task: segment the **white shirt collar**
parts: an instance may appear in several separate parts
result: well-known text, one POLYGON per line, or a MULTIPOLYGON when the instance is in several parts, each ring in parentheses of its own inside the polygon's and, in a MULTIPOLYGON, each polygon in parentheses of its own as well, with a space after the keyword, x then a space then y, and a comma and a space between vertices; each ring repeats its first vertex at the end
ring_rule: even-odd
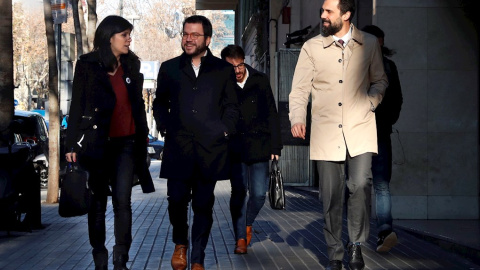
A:
MULTIPOLYGON (((198 67, 193 64, 193 58, 191 64, 197 78, 198 76, 201 64, 201 61, 200 64, 199 63, 198 67)), ((208 51, 205 51, 204 58, 207 55, 208 51)))
POLYGON ((333 37, 335 41, 339 41, 337 40, 342 39, 344 42, 344 47, 346 47, 348 43, 352 36, 352 26, 351 26, 348 32, 342 37, 338 37, 334 35, 331 36, 333 37))
MULTIPOLYGON (((248 69, 246 69, 246 73, 245 78, 243 81, 244 82, 237 82, 238 85, 243 89, 247 80, 249 76, 249 74, 248 69)), ((246 68, 246 66, 244 67, 246 68)))

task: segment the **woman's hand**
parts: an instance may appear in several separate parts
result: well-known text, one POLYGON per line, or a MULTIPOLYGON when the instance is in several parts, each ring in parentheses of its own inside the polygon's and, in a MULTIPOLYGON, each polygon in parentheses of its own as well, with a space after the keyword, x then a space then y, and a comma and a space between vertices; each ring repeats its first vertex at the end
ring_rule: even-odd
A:
POLYGON ((75 152, 68 152, 70 153, 66 153, 65 155, 67 162, 76 162, 77 160, 77 156, 75 152))

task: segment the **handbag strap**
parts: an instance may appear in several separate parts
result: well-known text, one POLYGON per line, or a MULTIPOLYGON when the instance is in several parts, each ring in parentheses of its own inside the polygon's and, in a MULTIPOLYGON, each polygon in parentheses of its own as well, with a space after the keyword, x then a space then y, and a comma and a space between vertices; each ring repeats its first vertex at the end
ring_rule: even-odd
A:
POLYGON ((274 158, 272 161, 272 170, 277 171, 279 170, 278 159, 274 158))

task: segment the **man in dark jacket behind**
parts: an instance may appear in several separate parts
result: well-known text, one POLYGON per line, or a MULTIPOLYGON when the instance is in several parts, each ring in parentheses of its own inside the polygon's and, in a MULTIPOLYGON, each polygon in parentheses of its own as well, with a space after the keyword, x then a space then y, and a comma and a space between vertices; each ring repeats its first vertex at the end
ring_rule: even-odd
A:
POLYGON ((237 97, 235 91, 234 73, 231 65, 213 56, 208 47, 211 41, 212 26, 209 20, 203 16, 194 15, 186 19, 183 24, 182 41, 183 54, 162 64, 158 75, 156 97, 153 106, 153 110, 158 129, 165 137, 165 144, 160 177, 168 179, 167 188, 169 217, 173 228, 173 241, 176 245, 171 261, 173 269, 187 269, 186 253, 188 246, 188 205, 191 199, 194 214, 191 237, 191 269, 204 269, 205 250, 213 221, 212 216, 214 201, 214 189, 217 180, 228 179, 230 174, 230 163, 228 159, 228 137, 235 132, 235 126, 238 119, 237 97))
POLYGON ((377 37, 382 49, 384 68, 389 80, 389 84, 382 102, 375 111, 377 132, 378 148, 378 155, 372 157, 372 163, 373 185, 375 190, 376 204, 377 226, 379 232, 377 242, 376 252, 387 252, 398 243, 397 236, 392 227, 391 202, 391 197, 389 187, 392 171, 392 157, 391 140, 392 126, 398 120, 403 100, 397 67, 393 61, 387 58, 393 55, 394 51, 384 46, 384 32, 378 27, 374 25, 367 25, 361 29, 377 37))
POLYGON ((236 241, 235 254, 247 254, 247 247, 250 243, 252 235, 252 225, 254 221, 264 204, 269 183, 269 159, 278 159, 281 153, 282 148, 279 119, 271 87, 267 76, 244 63, 245 55, 243 49, 236 45, 230 45, 222 50, 221 57, 234 66, 237 83, 237 95, 239 100, 240 114, 240 119, 237 125, 237 133, 231 139, 232 174, 231 179, 232 193, 230 203, 230 208, 236 241), (249 196, 247 203, 247 189, 249 196))

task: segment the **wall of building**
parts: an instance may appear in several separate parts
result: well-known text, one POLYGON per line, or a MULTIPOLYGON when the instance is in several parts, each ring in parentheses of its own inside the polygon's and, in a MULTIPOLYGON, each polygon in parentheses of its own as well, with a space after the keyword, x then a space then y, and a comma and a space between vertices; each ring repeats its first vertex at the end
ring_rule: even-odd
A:
MULTIPOLYGON (((391 187, 394 219, 479 219, 479 129, 478 125, 479 111, 479 43, 478 36, 473 25, 460 5, 461 1, 449 0, 436 1, 432 0, 419 1, 411 0, 357 0, 358 8, 354 23, 359 27, 372 23, 377 25, 386 32, 385 45, 398 51, 392 58, 397 65, 402 86, 404 102, 401 114, 392 137, 394 163, 391 187)), ((311 25, 313 31, 318 31, 320 20, 318 16, 322 1, 300 0, 289 1, 292 16, 290 25, 282 25, 281 6, 282 1, 272 0, 271 18, 278 20, 278 25, 271 24, 271 35, 278 35, 277 49, 282 48, 285 34, 311 25)))
POLYGON ((386 45, 396 49, 398 53, 392 57, 398 66, 404 97, 404 104, 399 121, 395 126, 399 133, 393 135, 394 163, 392 183, 393 207, 393 214, 398 218, 443 219, 449 218, 460 219, 479 218, 479 173, 478 169, 479 143, 478 123, 479 109, 479 83, 478 79, 479 63, 478 37, 472 24, 466 17, 463 10, 459 5, 460 1, 384 1, 377 1, 376 11, 372 20, 386 32, 386 45))

